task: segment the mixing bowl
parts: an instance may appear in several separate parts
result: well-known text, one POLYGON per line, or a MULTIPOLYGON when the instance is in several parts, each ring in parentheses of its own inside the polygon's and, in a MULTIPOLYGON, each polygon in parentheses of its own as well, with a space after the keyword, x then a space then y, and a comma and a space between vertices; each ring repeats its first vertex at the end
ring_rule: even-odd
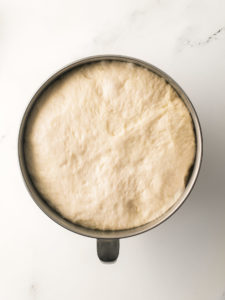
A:
POLYGON ((97 239, 97 252, 100 259, 104 262, 111 262, 117 259, 119 252, 119 239, 136 235, 144 232, 153 228, 161 223, 171 216, 181 205, 189 195, 196 181, 200 168, 202 156, 202 134, 198 118, 194 108, 188 97, 178 84, 170 77, 165 73, 156 67, 139 59, 117 55, 100 55, 81 59, 65 67, 52 76, 40 87, 31 100, 23 116, 19 132, 18 147, 19 163, 26 186, 32 198, 42 211, 49 217, 61 226, 78 234, 97 239), (117 61, 133 63, 139 66, 146 68, 152 72, 165 79, 174 89, 183 101, 189 111, 192 118, 196 142, 196 153, 194 162, 189 174, 185 189, 183 193, 173 206, 156 219, 144 225, 132 229, 113 231, 107 231, 95 230, 78 225, 71 222, 64 218, 50 206, 48 204, 35 187, 29 174, 26 164, 24 148, 24 137, 28 118, 34 106, 39 99, 41 94, 55 81, 69 71, 73 69, 89 63, 102 61, 103 60, 112 61, 117 61))

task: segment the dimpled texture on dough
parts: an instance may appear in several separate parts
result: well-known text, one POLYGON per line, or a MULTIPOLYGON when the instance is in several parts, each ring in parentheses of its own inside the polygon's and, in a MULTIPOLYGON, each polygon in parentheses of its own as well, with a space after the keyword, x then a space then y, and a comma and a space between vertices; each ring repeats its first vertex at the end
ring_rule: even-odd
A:
POLYGON ((40 194, 65 218, 73 222, 89 228, 94 228, 102 230, 118 230, 136 227, 155 219, 169 209, 177 200, 185 189, 185 179, 192 164, 195 156, 195 137, 191 118, 187 108, 171 86, 162 78, 142 67, 129 63, 110 61, 96 62, 73 70, 59 79, 44 92, 32 111, 28 124, 25 136, 25 152, 26 162, 33 181, 40 194))

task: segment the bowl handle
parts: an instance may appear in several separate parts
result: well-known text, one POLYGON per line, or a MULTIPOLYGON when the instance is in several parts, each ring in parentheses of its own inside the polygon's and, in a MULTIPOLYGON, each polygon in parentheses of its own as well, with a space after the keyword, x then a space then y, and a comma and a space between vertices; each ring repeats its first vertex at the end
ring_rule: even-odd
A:
POLYGON ((114 262, 117 260, 119 253, 119 239, 97 239, 97 252, 99 259, 103 262, 107 263, 114 262))

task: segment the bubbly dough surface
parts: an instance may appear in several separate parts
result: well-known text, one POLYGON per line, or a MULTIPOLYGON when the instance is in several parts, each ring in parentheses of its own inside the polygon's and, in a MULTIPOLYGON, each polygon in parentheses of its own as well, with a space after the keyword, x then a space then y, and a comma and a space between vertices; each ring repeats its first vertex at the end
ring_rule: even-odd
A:
POLYGON ((29 118, 25 138, 25 155, 28 168, 35 186, 46 200, 65 218, 86 227, 104 230, 116 230, 132 228, 146 223, 158 217, 174 204, 185 189, 185 179, 192 164, 195 156, 195 138, 191 118, 187 108, 171 86, 155 74, 146 69, 130 63, 104 61, 87 65, 72 71, 58 80, 45 91, 34 108, 29 118))

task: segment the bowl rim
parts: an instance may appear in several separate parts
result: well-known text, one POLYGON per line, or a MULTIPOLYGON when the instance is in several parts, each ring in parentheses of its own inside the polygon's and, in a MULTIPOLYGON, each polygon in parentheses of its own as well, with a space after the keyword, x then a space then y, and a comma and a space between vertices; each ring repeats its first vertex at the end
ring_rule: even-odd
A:
POLYGON ((177 211, 188 197, 194 186, 200 170, 203 153, 203 141, 202 132, 199 119, 192 103, 186 94, 176 81, 163 71, 151 64, 142 60, 133 57, 120 55, 108 54, 103 55, 95 55, 79 59, 69 64, 58 71, 48 78, 40 87, 31 99, 24 113, 20 126, 18 140, 18 155, 20 168, 25 185, 33 200, 46 215, 58 224, 67 229, 78 234, 89 237, 103 239, 114 239, 130 237, 147 231, 154 228, 165 221, 177 211), (150 222, 141 226, 129 229, 109 231, 111 230, 100 230, 87 228, 73 223, 64 218, 50 206, 48 204, 40 195, 33 184, 27 169, 26 167, 24 149, 24 135, 28 118, 30 113, 36 102, 44 91, 48 87, 61 76, 73 69, 89 63, 98 62, 100 61, 118 61, 132 63, 145 68, 163 78, 172 86, 184 103, 189 111, 192 118, 196 141, 196 153, 192 171, 186 187, 184 191, 175 204, 171 206, 168 210, 157 218, 150 222))

